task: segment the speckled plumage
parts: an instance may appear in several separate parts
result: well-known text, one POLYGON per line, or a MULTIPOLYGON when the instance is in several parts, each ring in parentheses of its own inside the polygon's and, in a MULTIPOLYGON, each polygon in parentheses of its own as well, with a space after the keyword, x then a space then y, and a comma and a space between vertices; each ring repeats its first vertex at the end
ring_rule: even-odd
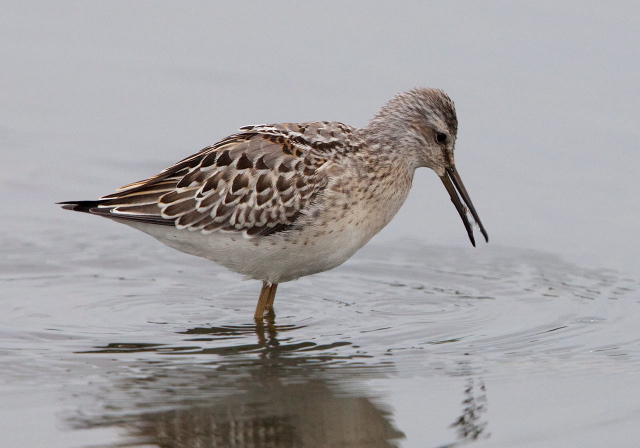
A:
MULTIPOLYGON (((261 298, 269 296, 264 288, 336 267, 351 256, 392 219, 408 195, 415 169, 423 165, 435 170, 451 194, 455 185, 487 238, 454 167, 453 151, 457 134, 457 120, 453 103, 442 91, 431 89, 415 89, 396 96, 376 114, 367 127, 359 129, 336 122, 289 123, 243 127, 236 133, 171 166, 155 176, 123 187, 95 201, 79 201, 63 203, 65 208, 108 217, 148 233, 168 245, 184 252, 210 259, 250 278, 264 281, 261 298)), ((456 194, 452 199, 462 217, 472 242, 473 238, 464 207, 456 194)), ((264 309, 258 310, 255 317, 260 317, 264 309)), ((269 300, 273 303, 274 286, 269 300)))

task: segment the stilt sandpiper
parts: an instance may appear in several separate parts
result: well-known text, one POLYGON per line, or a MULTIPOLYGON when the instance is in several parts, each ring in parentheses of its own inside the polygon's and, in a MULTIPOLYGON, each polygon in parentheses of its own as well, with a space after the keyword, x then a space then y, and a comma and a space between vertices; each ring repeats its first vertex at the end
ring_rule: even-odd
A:
POLYGON ((277 284, 331 269, 345 262, 391 220, 408 196, 415 168, 426 167, 435 171, 442 181, 462 219, 471 242, 475 246, 473 231, 468 216, 469 211, 487 242, 488 237, 454 164, 454 151, 457 135, 457 119, 453 102, 444 92, 434 89, 418 88, 397 95, 378 111, 366 127, 359 129, 337 122, 288 123, 248 126, 149 178, 123 187, 97 200, 62 202, 63 208, 106 217, 138 229, 180 251, 209 259, 245 276, 263 282, 254 317, 259 319, 272 310, 277 284))

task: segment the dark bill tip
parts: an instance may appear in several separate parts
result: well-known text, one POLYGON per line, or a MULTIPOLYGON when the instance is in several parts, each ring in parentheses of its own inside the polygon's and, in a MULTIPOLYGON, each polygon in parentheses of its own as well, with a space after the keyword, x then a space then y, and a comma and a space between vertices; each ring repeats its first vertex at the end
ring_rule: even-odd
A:
POLYGON ((440 177, 446 189, 463 222, 471 243, 475 248, 475 241, 471 224, 467 215, 467 207, 473 217, 486 241, 488 243, 488 235, 472 203, 468 193, 455 167, 446 168, 445 174, 440 177))

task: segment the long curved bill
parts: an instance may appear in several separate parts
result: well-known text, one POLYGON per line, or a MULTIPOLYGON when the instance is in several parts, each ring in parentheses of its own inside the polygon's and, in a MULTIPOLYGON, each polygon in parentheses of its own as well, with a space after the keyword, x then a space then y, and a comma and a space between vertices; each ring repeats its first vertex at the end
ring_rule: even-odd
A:
POLYGON ((446 169, 444 174, 440 178, 448 192, 452 201, 456 208, 464 224, 471 242, 475 248, 475 241, 473 231, 467 215, 467 208, 470 213, 479 227, 482 234, 488 243, 488 235, 473 205, 466 189, 455 167, 451 167, 446 169))

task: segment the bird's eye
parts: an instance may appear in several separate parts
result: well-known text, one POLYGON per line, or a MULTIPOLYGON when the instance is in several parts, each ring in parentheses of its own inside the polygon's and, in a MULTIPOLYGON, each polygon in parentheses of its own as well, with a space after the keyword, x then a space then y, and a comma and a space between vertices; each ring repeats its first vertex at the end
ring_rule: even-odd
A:
POLYGON ((435 138, 438 143, 445 143, 447 140, 447 135, 443 133, 441 133, 437 132, 435 138))

